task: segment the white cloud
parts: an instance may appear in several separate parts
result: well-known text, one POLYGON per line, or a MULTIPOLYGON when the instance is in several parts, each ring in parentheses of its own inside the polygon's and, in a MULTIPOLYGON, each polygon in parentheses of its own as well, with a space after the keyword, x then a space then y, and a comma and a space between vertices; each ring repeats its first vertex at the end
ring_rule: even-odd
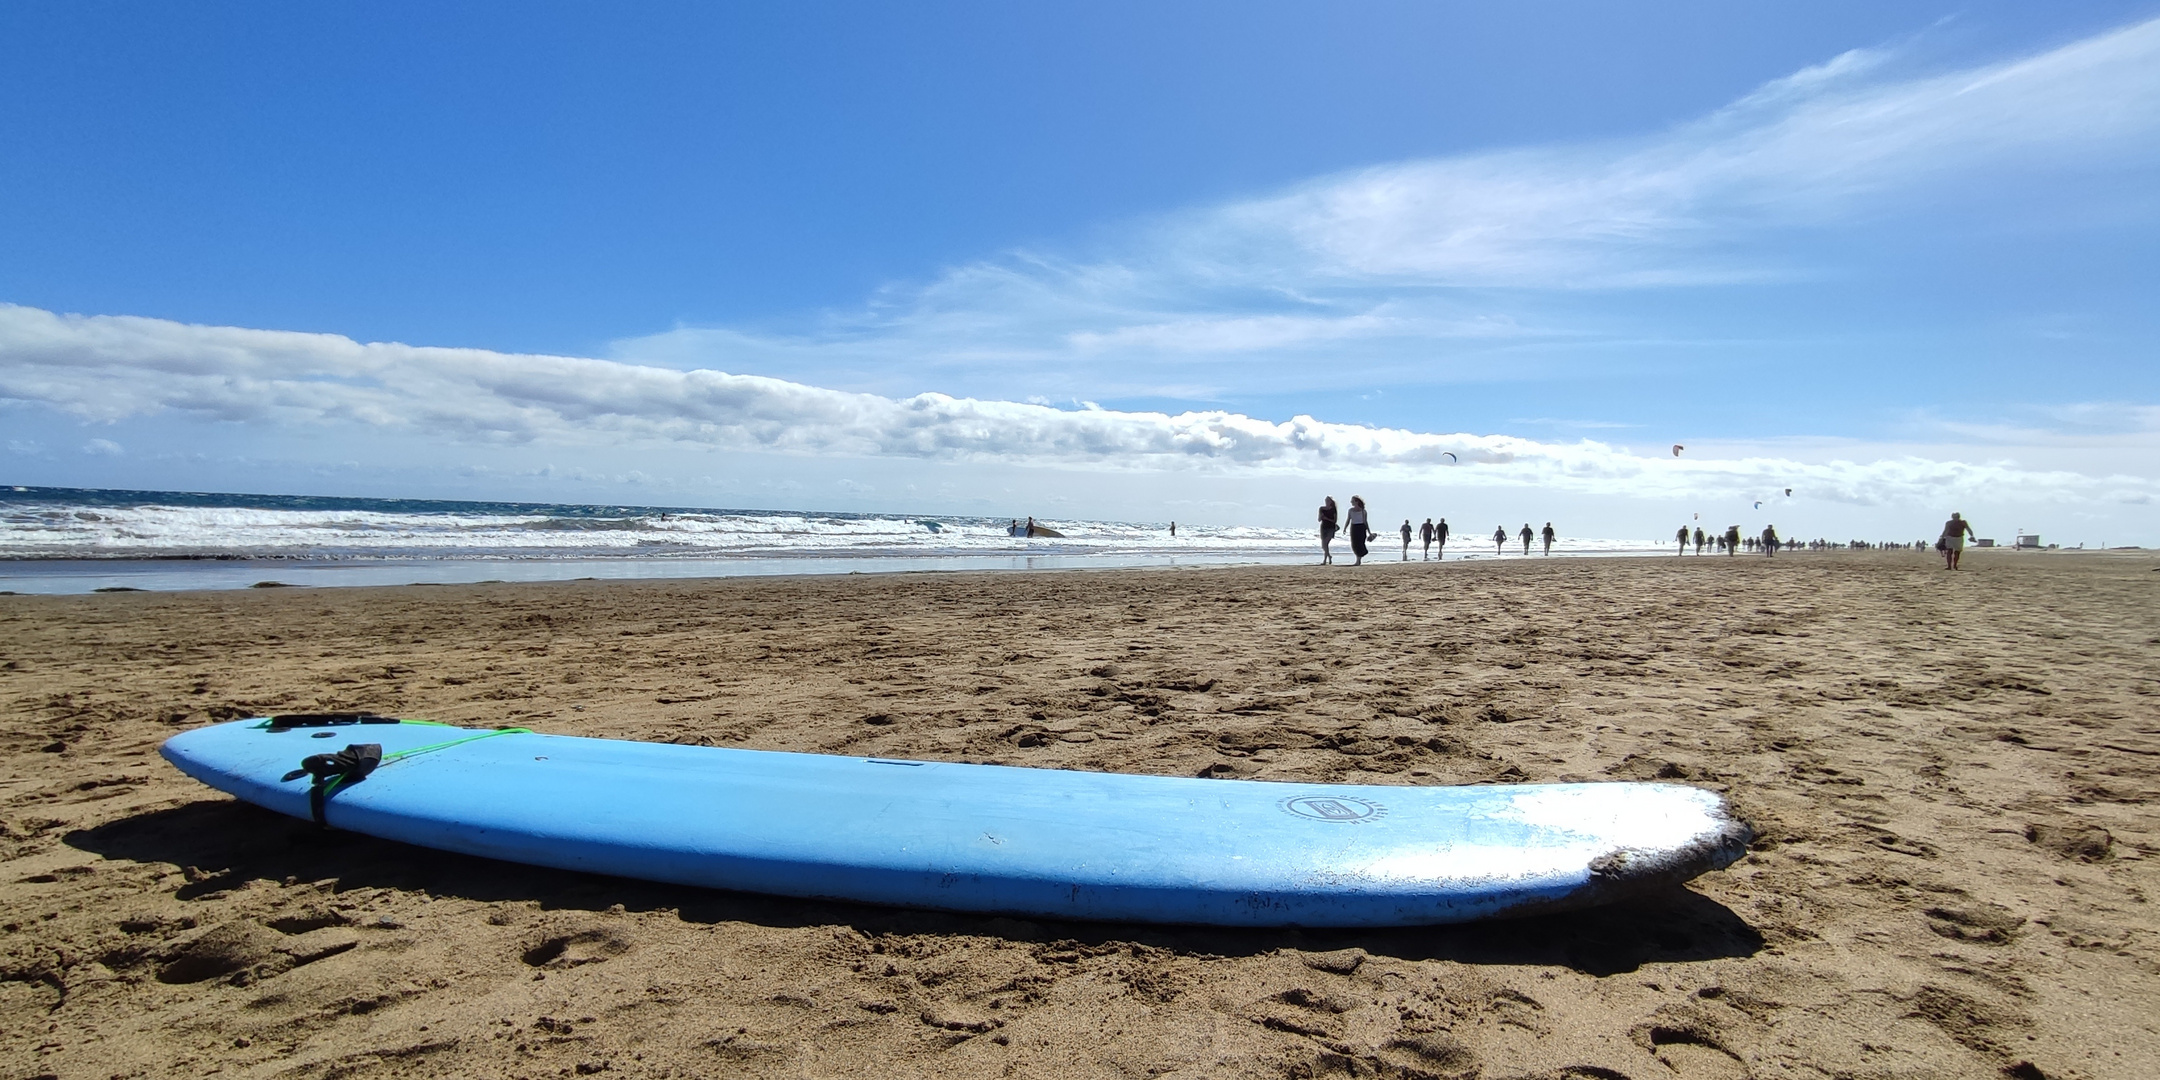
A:
POLYGON ((2052 502, 2150 501, 2158 484, 2151 478, 2023 468, 2010 461, 1971 463, 1891 454, 1867 461, 1739 455, 1723 458, 1642 453, 1591 440, 1557 444, 1503 435, 1423 432, 1323 422, 1304 415, 1280 423, 1224 411, 1134 412, 1090 407, 1068 411, 1037 404, 925 394, 899 399, 708 370, 679 371, 607 360, 358 342, 340 336, 198 326, 138 317, 65 316, 27 307, 0 306, 0 396, 108 423, 160 413, 269 425, 337 425, 471 441, 565 447, 632 444, 790 453, 1228 474, 1307 473, 1446 482, 1456 486, 1532 486, 1563 492, 1648 498, 1767 493, 1795 486, 1813 499, 1860 505, 1919 503, 1969 493, 2052 502))
POLYGON ((1510 152, 1401 164, 1319 181, 1283 196, 1225 209, 1214 229, 1250 243, 1276 235, 1292 237, 1318 271, 1352 277, 1407 277, 1429 285, 1543 287, 1732 280, 1788 269, 1720 253, 1732 233, 1882 214, 1865 197, 1895 204, 1900 193, 1949 176, 1967 185, 2000 184, 2005 172, 2021 175, 2087 165, 2097 156, 2160 160, 2160 21, 2152 21, 2014 62, 1889 84, 1855 85, 1857 77, 1880 70, 1882 57, 1857 53, 1774 83, 1709 118, 1639 144, 1510 152))
POLYGON ((119 456, 125 453, 121 445, 111 440, 100 438, 95 438, 86 442, 81 448, 82 453, 95 456, 119 456))

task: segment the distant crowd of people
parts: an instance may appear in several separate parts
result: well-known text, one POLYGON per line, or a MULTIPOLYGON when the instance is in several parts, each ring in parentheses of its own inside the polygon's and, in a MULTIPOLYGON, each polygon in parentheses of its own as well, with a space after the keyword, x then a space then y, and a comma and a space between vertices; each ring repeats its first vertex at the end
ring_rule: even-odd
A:
MULTIPOLYGON (((1758 536, 1743 537, 1739 525, 1730 525, 1722 534, 1710 536, 1699 526, 1682 525, 1676 532, 1677 554, 1685 557, 1691 544, 1696 555, 1703 555, 1712 545, 1719 554, 1735 555, 1743 551, 1774 557, 1780 549, 1803 548, 1810 551, 1849 550, 1924 550, 1929 546, 1925 541, 1848 541, 1841 545, 1825 539, 1798 542, 1781 540, 1774 525, 1767 525, 1758 536)), ((1975 535, 1969 522, 1958 512, 1953 512, 1933 547, 1945 557, 1946 569, 1957 570, 1966 539, 1975 535)))
MULTIPOLYGON (((1675 534, 1678 555, 1704 555, 1712 550, 1732 557, 1744 551, 1774 557, 1781 549, 1828 550, 1923 550, 1927 543, 1848 541, 1840 545, 1826 539, 1791 541, 1781 538, 1774 524, 1765 526, 1756 536, 1744 536, 1739 525, 1729 525, 1721 534, 1709 534, 1699 525, 1682 525, 1675 534)), ((1334 564, 1332 545, 1338 533, 1346 531, 1356 566, 1362 564, 1377 533, 1371 526, 1371 513, 1363 498, 1353 494, 1346 514, 1332 496, 1325 497, 1317 512, 1323 565, 1334 564)), ((1422 559, 1445 561, 1445 547, 1453 531, 1444 516, 1436 521, 1431 517, 1416 527, 1406 517, 1398 529, 1403 561, 1407 561, 1413 542, 1422 544, 1422 559)), ((1944 556, 1946 569, 1957 570, 1966 539, 1975 535, 1971 524, 1954 511, 1933 546, 1944 556)), ((1559 535, 1550 521, 1537 531, 1526 521, 1512 537, 1520 542, 1523 556, 1530 555, 1533 545, 1542 540, 1544 554, 1549 556, 1559 535)), ((1496 555, 1503 554, 1511 540, 1509 529, 1501 524, 1491 533, 1496 555)))
MULTIPOLYGON (((1333 565, 1332 544, 1338 533, 1346 530, 1356 565, 1360 565, 1369 552, 1369 545, 1377 534, 1370 526, 1370 513, 1362 497, 1353 494, 1347 514, 1343 513, 1332 496, 1325 497, 1318 511, 1318 519, 1323 565, 1333 565)), ((1446 544, 1453 531, 1444 516, 1435 521, 1432 517, 1415 527, 1406 517, 1399 528, 1403 561, 1407 561, 1413 543, 1422 544, 1422 559, 1444 561, 1446 544)), ((1559 536, 1553 524, 1547 521, 1542 530, 1534 530, 1526 521, 1517 534, 1524 555, 1528 555, 1534 543, 1542 539, 1544 554, 1549 555, 1559 536)), ((1492 536, 1499 555, 1510 541, 1507 527, 1497 526, 1492 536)))

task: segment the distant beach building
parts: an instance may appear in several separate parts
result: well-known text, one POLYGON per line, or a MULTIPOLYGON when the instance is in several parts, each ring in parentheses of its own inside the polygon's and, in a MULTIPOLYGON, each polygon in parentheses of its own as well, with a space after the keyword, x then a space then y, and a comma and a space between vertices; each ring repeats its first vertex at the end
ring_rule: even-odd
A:
POLYGON ((1974 538, 1973 545, 1980 548, 1990 548, 1994 547, 1996 543, 1994 539, 1988 539, 1974 538))
POLYGON ((2041 537, 2037 534, 2028 534, 2018 533, 2014 544, 2017 549, 2038 549, 2042 547, 2041 537))

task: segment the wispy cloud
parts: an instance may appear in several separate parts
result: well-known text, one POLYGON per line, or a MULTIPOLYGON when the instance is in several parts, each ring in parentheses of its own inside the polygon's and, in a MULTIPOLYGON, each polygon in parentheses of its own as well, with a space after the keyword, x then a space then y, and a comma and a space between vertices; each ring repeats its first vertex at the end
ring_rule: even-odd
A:
POLYGON ((1703 120, 1640 142, 1510 152, 1406 163, 1318 181, 1279 197, 1225 208, 1208 229, 1211 245, 1233 249, 1287 237, 1305 260, 1284 263, 1296 270, 1361 280, 1400 279, 1426 285, 1552 288, 1728 281, 1793 270, 1734 250, 1730 239, 1766 229, 1825 225, 1878 217, 1948 177, 1967 187, 2128 157, 2146 167, 2160 161, 2160 21, 2152 21, 2014 62, 1908 80, 1877 82, 1891 58, 1881 53, 1852 53, 1769 85, 1703 120))
POLYGON ((709 370, 683 371, 609 360, 358 342, 342 336, 189 325, 150 318, 60 315, 28 307, 0 306, 0 398, 110 423, 160 413, 265 425, 333 426, 479 442, 565 446, 622 444, 1215 473, 1314 473, 1443 480, 1461 486, 1525 485, 1576 493, 1654 497, 1764 493, 1796 486, 1815 499, 1866 505, 1914 503, 1977 492, 2049 502, 2143 502, 2160 492, 2154 479, 1898 456, 1865 462, 1746 456, 1717 459, 1640 453, 1590 440, 1559 444, 1503 435, 1425 432, 1324 422, 1302 415, 1279 423, 1226 411, 1154 412, 1078 409, 931 394, 894 398, 709 370))
POLYGON ((1980 422, 1943 416, 1931 411, 1916 411, 1907 417, 1907 427, 1922 437, 1951 440, 1977 447, 2014 447, 2062 450, 2089 449, 2144 458, 2138 471, 2160 471, 2160 406, 2113 402, 2080 402, 2030 406, 2009 418, 1980 422))
POLYGON ((1857 50, 1771 83, 1707 117, 1646 138, 1412 160, 1329 176, 1264 196, 1174 213, 1136 226, 1092 257, 1025 251, 955 267, 923 285, 888 287, 866 305, 789 332, 689 327, 620 343, 617 357, 680 366, 720 365, 890 393, 929 387, 1006 396, 1170 396, 1201 400, 1230 391, 1268 394, 1327 384, 1450 378, 1450 368, 1408 360, 1603 332, 1530 313, 1522 295, 1765 281, 1826 272, 1763 238, 1780 233, 1872 229, 1936 203, 1985 204, 1997 224, 2059 212, 2032 197, 2033 184, 2074 172, 2083 181, 2077 214, 2150 213, 2149 181, 2160 166, 2160 19, 2031 56, 1963 70, 1901 76, 1897 50, 1857 50), (2118 177, 2113 202, 2092 187, 2093 177, 2118 177))

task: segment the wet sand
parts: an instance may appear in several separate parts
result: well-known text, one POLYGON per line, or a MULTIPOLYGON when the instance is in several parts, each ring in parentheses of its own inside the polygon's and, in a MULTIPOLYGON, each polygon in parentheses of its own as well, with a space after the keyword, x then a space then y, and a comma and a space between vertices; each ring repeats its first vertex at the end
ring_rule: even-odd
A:
POLYGON ((0 597, 0 1076, 988 1076, 1831 1077, 2147 1077, 2160 1075, 2160 822, 2160 560, 2150 556, 1972 553, 1957 576, 1917 553, 1306 567, 0 597), (1251 779, 1419 784, 1659 778, 1725 791, 1762 834, 1749 858, 1682 891, 1592 913, 1443 929, 1257 932, 1028 922, 698 891, 493 863, 326 832, 238 804, 182 777, 154 754, 167 734, 228 716, 358 708, 453 722, 714 745, 1251 779))

